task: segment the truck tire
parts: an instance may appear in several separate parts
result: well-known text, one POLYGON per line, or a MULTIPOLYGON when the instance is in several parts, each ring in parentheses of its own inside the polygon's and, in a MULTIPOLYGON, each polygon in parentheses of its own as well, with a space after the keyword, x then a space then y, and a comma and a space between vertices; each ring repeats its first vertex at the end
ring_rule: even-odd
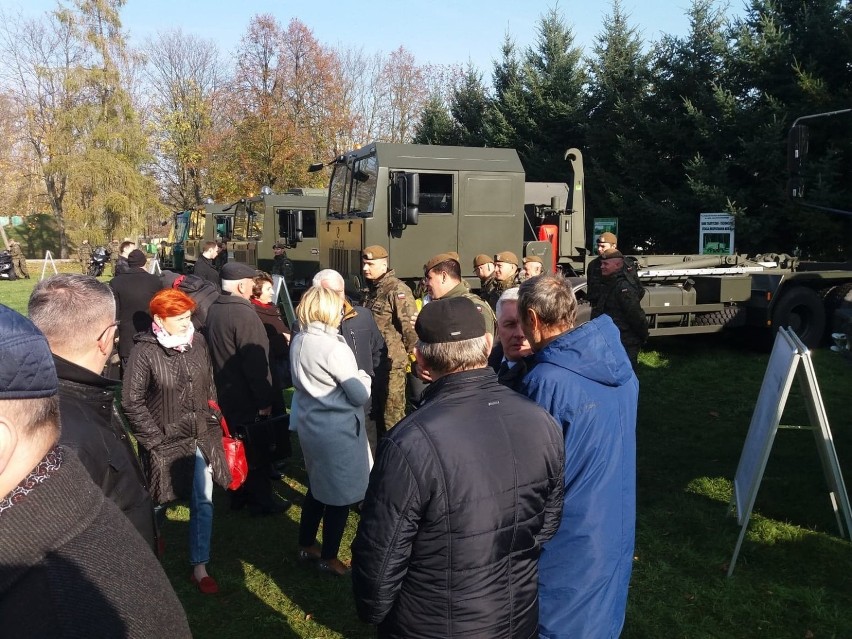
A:
POLYGON ((729 307, 720 311, 696 314, 692 324, 699 326, 724 326, 732 328, 745 325, 746 317, 745 309, 738 307, 729 307))
POLYGON ((820 345, 824 335, 826 318, 822 300, 817 292, 804 286, 795 286, 784 293, 776 304, 772 314, 772 324, 776 329, 782 327, 790 327, 807 347, 814 348, 820 345))

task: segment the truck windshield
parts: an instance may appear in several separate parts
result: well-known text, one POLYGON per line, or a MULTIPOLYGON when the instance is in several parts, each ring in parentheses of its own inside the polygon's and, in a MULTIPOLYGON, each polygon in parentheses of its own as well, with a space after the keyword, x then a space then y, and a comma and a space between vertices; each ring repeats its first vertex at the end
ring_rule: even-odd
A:
POLYGON ((348 162, 336 164, 331 179, 329 187, 329 193, 328 216, 339 216, 348 211, 348 194, 351 176, 351 166, 348 162))
POLYGON ((329 186, 329 202, 328 215, 332 217, 352 215, 372 215, 375 201, 377 183, 378 163, 375 153, 349 162, 336 165, 329 186))

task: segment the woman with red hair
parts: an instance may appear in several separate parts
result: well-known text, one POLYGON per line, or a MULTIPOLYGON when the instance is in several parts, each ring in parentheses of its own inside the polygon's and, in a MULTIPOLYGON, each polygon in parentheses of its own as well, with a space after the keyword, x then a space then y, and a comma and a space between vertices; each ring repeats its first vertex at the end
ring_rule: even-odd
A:
POLYGON ((222 447, 220 426, 211 416, 208 400, 217 399, 209 354, 204 338, 195 332, 191 319, 196 304, 188 295, 176 289, 163 289, 153 296, 149 308, 153 320, 150 330, 136 335, 123 382, 122 405, 138 442, 141 461, 160 522, 165 516, 164 505, 176 499, 188 499, 190 504, 189 547, 190 563, 193 567, 191 580, 203 594, 218 593, 218 586, 205 569, 209 559, 213 512, 212 491, 214 482, 226 487, 231 482, 222 447))

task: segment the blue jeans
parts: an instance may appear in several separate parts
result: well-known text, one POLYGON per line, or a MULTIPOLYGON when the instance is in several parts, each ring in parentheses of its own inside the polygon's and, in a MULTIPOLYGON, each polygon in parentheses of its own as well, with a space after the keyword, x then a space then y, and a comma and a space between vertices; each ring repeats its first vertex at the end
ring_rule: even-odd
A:
POLYGON ((191 565, 206 564, 209 560, 213 519, 213 504, 212 500, 213 486, 212 469, 205 459, 200 448, 196 448, 192 493, 190 499, 189 544, 189 557, 191 565))

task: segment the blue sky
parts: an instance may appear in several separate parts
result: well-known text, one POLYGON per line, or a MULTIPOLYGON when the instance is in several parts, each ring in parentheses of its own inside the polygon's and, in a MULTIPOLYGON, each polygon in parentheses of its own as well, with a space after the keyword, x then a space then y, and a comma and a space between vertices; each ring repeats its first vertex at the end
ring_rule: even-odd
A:
MULTIPOLYGON (((521 50, 535 41, 537 20, 551 7, 556 6, 575 33, 575 41, 590 55, 595 36, 601 32, 604 16, 611 11, 611 0, 562 0, 557 4, 552 0, 437 0, 412 2, 313 0, 128 0, 122 11, 122 20, 132 44, 139 45, 159 31, 180 27, 185 32, 216 41, 225 55, 233 53, 253 14, 271 13, 285 26, 294 16, 311 28, 319 41, 327 45, 362 46, 368 54, 377 51, 387 53, 402 45, 412 52, 420 64, 432 63, 443 64, 472 62, 489 77, 493 60, 499 57, 499 47, 507 30, 521 50)), ((622 0, 622 7, 647 42, 658 39, 661 34, 685 35, 689 28, 685 14, 690 0, 622 0)), ((35 16, 56 6, 55 0, 0 0, 3 11, 18 11, 35 16)), ((727 15, 742 14, 743 0, 735 0, 727 15)))

